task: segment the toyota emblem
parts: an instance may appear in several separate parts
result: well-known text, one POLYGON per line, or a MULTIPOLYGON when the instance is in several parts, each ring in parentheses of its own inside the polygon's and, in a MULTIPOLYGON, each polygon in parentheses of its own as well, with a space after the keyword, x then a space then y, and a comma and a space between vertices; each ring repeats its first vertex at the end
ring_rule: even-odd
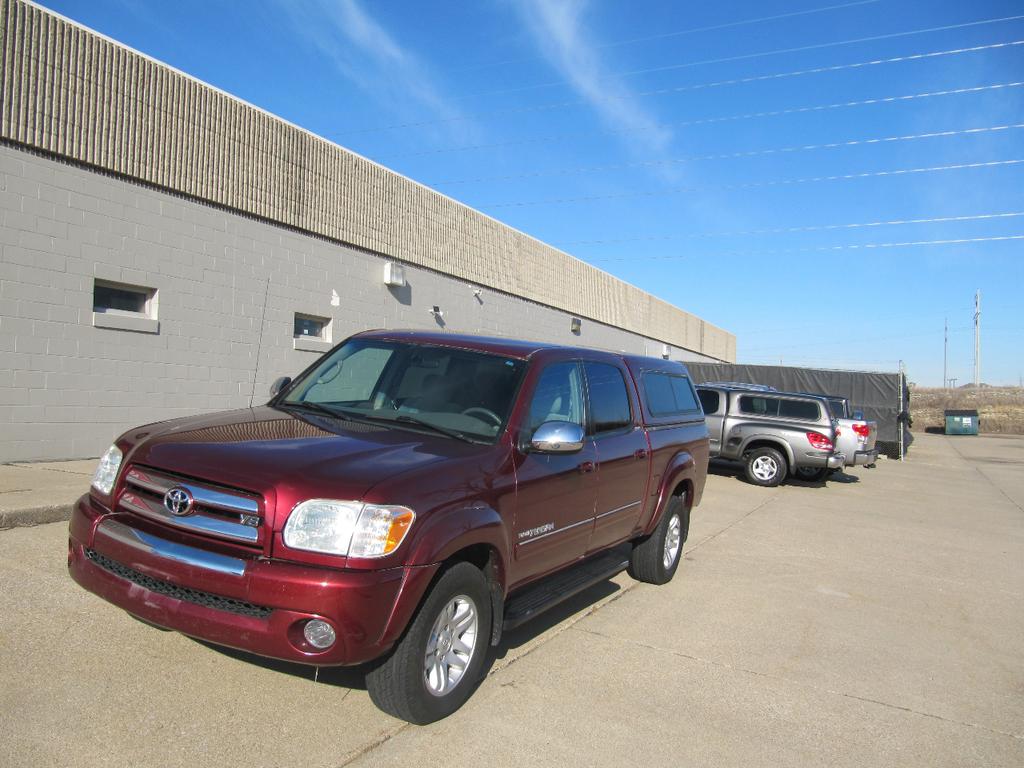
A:
POLYGON ((184 516, 189 514, 192 510, 194 500, 191 494, 187 489, 180 487, 173 487, 166 492, 163 499, 163 503, 165 507, 172 515, 179 516, 184 516))

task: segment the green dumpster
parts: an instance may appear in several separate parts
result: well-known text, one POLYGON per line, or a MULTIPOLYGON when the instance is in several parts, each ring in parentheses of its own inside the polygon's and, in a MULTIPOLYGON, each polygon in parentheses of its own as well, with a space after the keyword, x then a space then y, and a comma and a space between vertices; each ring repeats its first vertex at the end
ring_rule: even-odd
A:
POLYGON ((977 410, 947 410, 944 412, 945 418, 945 435, 978 435, 979 431, 979 418, 977 410))

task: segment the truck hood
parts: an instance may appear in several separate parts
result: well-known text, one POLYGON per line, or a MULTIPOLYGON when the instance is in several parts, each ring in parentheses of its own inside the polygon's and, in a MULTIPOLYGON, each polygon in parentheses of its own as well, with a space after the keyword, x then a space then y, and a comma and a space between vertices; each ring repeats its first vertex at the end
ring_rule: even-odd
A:
POLYGON ((369 489, 384 479, 448 459, 464 457, 487 447, 418 432, 265 407, 256 407, 161 422, 130 431, 123 437, 129 444, 124 463, 138 463, 222 485, 259 493, 267 500, 267 508, 288 511, 299 501, 310 498, 361 499, 369 489))

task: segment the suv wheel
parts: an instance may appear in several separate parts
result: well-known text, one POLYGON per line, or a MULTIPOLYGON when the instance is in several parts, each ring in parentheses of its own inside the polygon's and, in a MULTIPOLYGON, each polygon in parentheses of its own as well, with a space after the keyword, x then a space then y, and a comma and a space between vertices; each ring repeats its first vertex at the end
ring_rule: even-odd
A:
POLYGON ((639 581, 655 584, 664 584, 672 579, 678 567, 682 553, 682 546, 688 536, 689 509, 685 502, 685 497, 674 496, 670 501, 657 528, 651 536, 634 544, 628 569, 629 576, 639 581))
POLYGON ((482 572, 470 563, 460 562, 445 571, 428 595, 406 633, 386 660, 368 672, 366 680, 370 697, 380 709, 391 715, 415 724, 426 724, 448 716, 462 706, 474 690, 487 654, 492 622, 491 603, 487 581, 482 572))
POLYGON ((746 456, 745 463, 745 473, 748 480, 757 485, 765 487, 774 487, 778 485, 784 480, 787 473, 787 467, 786 460, 778 450, 770 447, 761 447, 750 451, 746 456))
POLYGON ((832 471, 826 467, 825 468, 807 467, 797 467, 794 473, 797 478, 803 481, 812 482, 820 482, 825 480, 832 471))

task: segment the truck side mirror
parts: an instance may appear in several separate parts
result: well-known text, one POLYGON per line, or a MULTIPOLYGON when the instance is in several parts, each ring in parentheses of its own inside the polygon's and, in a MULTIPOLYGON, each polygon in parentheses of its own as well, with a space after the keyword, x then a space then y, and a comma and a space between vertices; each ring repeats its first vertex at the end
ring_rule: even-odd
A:
POLYGON ((582 450, 585 436, 583 428, 579 425, 571 422, 559 421, 549 421, 543 423, 537 428, 532 437, 529 445, 531 452, 552 454, 573 453, 582 450))
POLYGON ((269 390, 271 397, 275 397, 290 384, 292 380, 291 377, 283 376, 275 380, 271 385, 269 390))

